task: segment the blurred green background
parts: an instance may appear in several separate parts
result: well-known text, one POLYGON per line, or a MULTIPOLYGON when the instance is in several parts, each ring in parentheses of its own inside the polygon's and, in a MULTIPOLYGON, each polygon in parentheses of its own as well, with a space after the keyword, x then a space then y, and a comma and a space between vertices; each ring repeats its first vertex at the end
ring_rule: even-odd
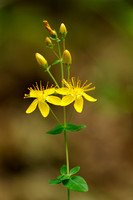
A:
MULTIPOLYGON (((54 61, 55 57, 45 45, 45 37, 49 35, 42 22, 45 19, 49 21, 50 25, 58 31, 61 23, 65 23, 68 33, 66 40, 66 47, 71 52, 73 63, 70 75, 78 77, 84 82, 87 78, 97 89, 89 94, 98 99, 97 103, 92 103, 85 101, 84 109, 81 115, 75 112, 72 122, 78 124, 86 124, 87 128, 78 133, 72 133, 68 134, 68 139, 70 159, 70 167, 78 166, 82 167, 79 173, 88 183, 90 190, 86 193, 71 192, 72 200, 132 200, 133 196, 133 125, 132 121, 133 111, 133 69, 132 65, 133 61, 133 0, 127 0, 58 0, 37 0, 0 0, 0 200, 57 200, 66 199, 66 189, 60 185, 52 186, 48 184, 49 179, 56 178, 59 174, 59 169, 65 162, 65 151, 63 134, 54 136, 44 134, 57 124, 51 114, 45 119, 41 116, 38 110, 29 115, 24 114, 31 101, 30 99, 23 100, 24 93, 28 93, 27 87, 31 86, 36 81, 42 80, 44 85, 48 80, 52 85, 52 81, 47 74, 42 71, 37 64, 34 55, 36 51, 43 54, 50 64, 54 61)), ((58 71, 61 67, 57 66, 50 70, 60 82, 58 71)), ((54 111, 59 114, 62 120, 61 108, 58 109, 53 107, 54 111)), ((70 112, 72 107, 68 105, 68 112, 70 112)))

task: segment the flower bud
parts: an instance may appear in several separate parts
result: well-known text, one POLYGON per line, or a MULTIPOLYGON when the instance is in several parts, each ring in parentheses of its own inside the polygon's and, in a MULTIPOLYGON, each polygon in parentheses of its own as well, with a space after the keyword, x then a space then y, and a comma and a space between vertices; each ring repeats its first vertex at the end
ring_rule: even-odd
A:
POLYGON ((52 30, 52 29, 49 24, 45 19, 43 22, 44 23, 46 28, 49 32, 51 37, 56 38, 57 36, 57 35, 56 31, 52 30))
POLYGON ((65 25, 64 24, 63 22, 60 26, 59 32, 61 35, 61 36, 65 38, 67 34, 67 30, 65 25))
POLYGON ((52 48, 53 46, 53 44, 50 38, 48 37, 47 36, 45 40, 47 47, 52 48))
POLYGON ((47 45, 52 44, 52 42, 50 38, 48 37, 46 37, 45 41, 47 45))
POLYGON ((63 53, 62 57, 63 61, 64 64, 69 65, 72 63, 72 60, 70 52, 67 50, 66 49, 63 53))
POLYGON ((46 67, 48 65, 47 61, 41 54, 37 53, 36 52, 35 56, 38 63, 40 65, 44 67, 46 67))

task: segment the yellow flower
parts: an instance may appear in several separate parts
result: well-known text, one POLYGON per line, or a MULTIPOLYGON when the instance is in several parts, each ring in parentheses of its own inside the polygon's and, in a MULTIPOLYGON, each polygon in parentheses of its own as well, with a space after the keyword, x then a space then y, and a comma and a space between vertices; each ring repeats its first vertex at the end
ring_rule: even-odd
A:
POLYGON ((63 78, 63 83, 64 83, 66 87, 63 87, 56 90, 57 93, 62 95, 66 95, 62 98, 61 105, 62 106, 66 106, 72 103, 73 101, 74 103, 74 107, 77 112, 81 113, 83 109, 83 97, 87 100, 91 102, 94 102, 98 100, 94 98, 85 93, 85 92, 93 90, 95 90, 95 87, 91 88, 89 88, 92 83, 88 84, 87 83, 86 85, 87 81, 81 86, 81 81, 79 80, 78 79, 76 83, 76 78, 72 77, 70 82, 69 83, 64 79, 63 78))
POLYGON ((38 85, 36 82, 36 86, 34 86, 30 88, 27 88, 30 90, 29 94, 25 94, 25 97, 23 98, 35 98, 26 111, 27 114, 32 113, 36 108, 38 104, 38 107, 43 117, 47 117, 50 111, 50 108, 48 104, 46 103, 48 102, 55 105, 60 105, 61 101, 62 100, 58 97, 51 94, 55 93, 56 88, 54 87, 48 88, 48 84, 46 87, 46 89, 44 89, 44 85, 43 87, 41 83, 40 84, 40 90, 38 85))

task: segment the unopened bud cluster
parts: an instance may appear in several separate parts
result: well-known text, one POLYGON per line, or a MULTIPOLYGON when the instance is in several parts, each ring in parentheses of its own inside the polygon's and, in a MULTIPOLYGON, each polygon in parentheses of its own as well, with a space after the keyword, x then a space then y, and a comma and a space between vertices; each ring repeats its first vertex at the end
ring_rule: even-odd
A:
MULTIPOLYGON (((59 55, 54 51, 54 45, 56 45, 52 42, 56 41, 58 44, 61 40, 58 37, 56 31, 51 28, 49 24, 45 19, 43 22, 45 25, 45 27, 48 31, 50 36, 48 38, 48 35, 45 39, 46 46, 51 49, 52 49, 52 50, 59 59, 63 61, 62 62, 67 66, 70 67, 70 66, 72 62, 72 58, 70 53, 67 49, 65 50, 64 51, 62 55, 62 59, 61 56, 60 52, 59 55)), ((47 69, 53 65, 48 66, 47 60, 41 55, 42 54, 37 53, 35 55, 37 61, 39 65, 45 69, 47 69)), ((66 34, 67 36, 67 31, 66 27, 64 23, 61 23, 59 30, 60 35, 62 39, 64 45, 66 34)), ((64 48, 65 49, 65 45, 64 48)))

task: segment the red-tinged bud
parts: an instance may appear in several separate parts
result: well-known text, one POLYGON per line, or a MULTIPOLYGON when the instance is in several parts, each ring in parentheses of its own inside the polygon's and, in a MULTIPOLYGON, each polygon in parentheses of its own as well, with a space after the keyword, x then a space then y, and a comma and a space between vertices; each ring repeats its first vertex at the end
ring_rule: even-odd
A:
POLYGON ((42 22, 44 23, 46 28, 49 32, 51 37, 56 38, 57 36, 56 30, 55 32, 50 26, 49 23, 45 20, 42 22))

